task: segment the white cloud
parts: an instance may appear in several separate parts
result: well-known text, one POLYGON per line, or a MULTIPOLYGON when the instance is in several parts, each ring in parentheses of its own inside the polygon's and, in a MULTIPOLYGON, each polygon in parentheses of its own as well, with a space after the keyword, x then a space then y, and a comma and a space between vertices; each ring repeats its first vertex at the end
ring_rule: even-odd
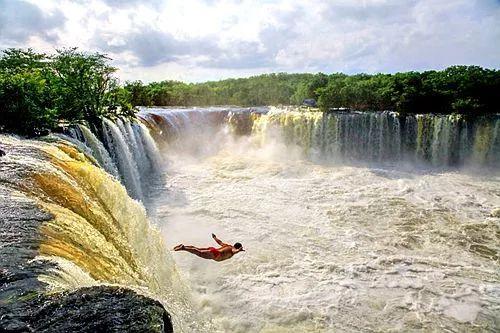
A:
POLYGON ((37 37, 41 39, 53 42, 57 40, 57 29, 63 26, 65 22, 65 18, 61 11, 57 9, 52 11, 44 11, 35 5, 25 1, 18 1, 0 0, 0 43, 6 45, 18 43, 24 43, 33 37, 37 37))
POLYGON ((364 0, 353 1, 244 0, 161 0, 138 1, 98 0, 85 1, 53 0, 24 2, 12 0, 0 0, 0 12, 12 7, 29 5, 38 20, 17 20, 11 28, 5 28, 11 18, 0 15, 0 48, 12 46, 31 46, 45 51, 61 46, 77 46, 85 50, 106 52, 114 58, 123 78, 145 80, 179 79, 195 81, 279 71, 368 72, 436 69, 455 64, 473 64, 500 68, 500 3, 495 0, 364 0))

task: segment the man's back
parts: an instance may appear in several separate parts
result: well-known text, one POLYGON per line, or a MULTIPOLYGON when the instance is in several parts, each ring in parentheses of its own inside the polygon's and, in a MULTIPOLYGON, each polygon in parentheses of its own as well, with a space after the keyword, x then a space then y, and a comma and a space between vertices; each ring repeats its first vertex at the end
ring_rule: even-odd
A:
POLYGON ((213 260, 220 261, 226 260, 230 258, 234 255, 233 251, 233 247, 230 245, 225 245, 221 247, 218 250, 220 254, 220 256, 218 257, 213 260))

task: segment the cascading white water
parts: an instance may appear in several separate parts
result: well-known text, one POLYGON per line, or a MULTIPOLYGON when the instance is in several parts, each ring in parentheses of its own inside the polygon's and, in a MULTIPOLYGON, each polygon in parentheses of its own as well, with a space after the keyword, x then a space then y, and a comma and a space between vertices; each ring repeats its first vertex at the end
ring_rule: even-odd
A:
POLYGON ((247 251, 223 263, 206 262, 182 252, 174 256, 199 301, 200 310, 213 318, 221 332, 443 331, 494 331, 497 327, 496 310, 499 306, 500 278, 496 269, 499 254, 496 235, 500 203, 498 194, 498 120, 487 118, 474 122, 452 116, 421 115, 401 117, 393 113, 347 113, 327 114, 274 110, 265 115, 247 118, 254 128, 248 136, 238 137, 227 131, 228 117, 222 117, 217 125, 210 121, 210 110, 200 116, 198 111, 152 110, 144 116, 159 133, 158 140, 166 140, 165 153, 171 160, 167 194, 157 197, 153 217, 163 228, 167 243, 172 246, 180 242, 197 246, 211 246, 209 234, 214 231, 225 242, 241 241, 247 251), (466 164, 492 167, 492 173, 473 175, 444 167, 466 164), (206 146, 217 147, 208 155, 193 147, 206 146), (187 118, 193 123, 187 126, 177 119, 187 118), (324 160, 349 163, 313 163, 324 160), (356 161, 377 162, 367 166, 356 161), (192 127, 201 132, 191 134, 192 127), (186 112, 184 118, 175 112, 186 112))
POLYGON ((396 114, 388 112, 380 113, 360 113, 356 112, 335 114, 325 114, 317 112, 302 112, 284 111, 277 109, 255 120, 254 127, 254 135, 260 138, 261 143, 265 143, 266 138, 274 138, 273 132, 278 135, 282 134, 287 144, 291 144, 305 148, 305 154, 314 159, 341 161, 346 160, 375 161, 379 162, 388 160, 395 161, 401 159, 402 139, 400 122, 396 114))
POLYGON ((155 141, 151 136, 150 131, 138 120, 118 119, 114 122, 108 119, 104 119, 102 123, 102 135, 105 144, 99 140, 95 134, 87 127, 83 125, 79 125, 69 128, 67 132, 71 138, 65 138, 79 147, 82 151, 95 158, 99 165, 122 182, 134 198, 140 200, 144 200, 143 193, 147 192, 152 178, 162 170, 162 159, 155 141))
MULTIPOLYGON (((73 292, 79 288, 90 287, 97 293, 102 292, 100 287, 111 285, 117 287, 131 289, 144 296, 160 301, 170 314, 176 332, 193 332, 210 331, 210 324, 200 319, 190 304, 190 294, 177 273, 175 264, 156 228, 151 225, 143 205, 129 196, 124 186, 97 164, 88 152, 88 148, 77 140, 61 135, 62 140, 50 137, 45 140, 32 140, 0 135, 0 145, 9 151, 9 155, 0 160, 0 223, 2 275, 2 286, 0 306, 0 331, 13 331, 8 327, 22 327, 14 331, 29 331, 31 326, 18 326, 24 321, 34 318, 38 319, 41 312, 48 312, 46 318, 50 318, 51 312, 43 309, 47 304, 33 306, 36 310, 22 309, 25 303, 46 296, 52 301, 66 297, 62 292, 73 292), (12 241, 12 230, 19 236, 12 241), (14 217, 14 223, 5 224, 14 217), (85 148, 82 152, 74 146, 85 148), (9 212, 4 215, 6 206, 9 212)), ((62 313, 72 313, 82 317, 83 322, 102 321, 104 317, 112 317, 115 310, 112 296, 124 294, 116 288, 109 294, 102 294, 95 306, 100 314, 91 313, 89 319, 78 306, 74 308, 62 302, 56 310, 60 318, 62 313)), ((163 324, 154 319, 156 315, 147 308, 133 308, 130 302, 129 312, 140 311, 156 325, 163 324)), ((50 327, 48 323, 40 323, 39 327, 50 327)), ((83 290, 84 297, 89 296, 89 290, 83 290)), ((160 331, 161 326, 154 326, 154 331, 160 331)))
POLYGON ((78 127, 70 128, 67 134, 56 133, 54 136, 58 137, 75 145, 80 151, 84 153, 92 159, 94 163, 98 164, 99 166, 104 167, 101 163, 95 156, 96 154, 90 146, 86 144, 83 135, 78 127))
POLYGON ((496 168, 500 163, 499 116, 479 117, 474 120, 468 120, 458 115, 434 115, 430 114, 401 116, 393 112, 339 112, 335 113, 305 112, 276 108, 250 110, 219 108, 203 109, 144 109, 141 114, 148 124, 155 127, 169 146, 178 145, 191 152, 203 150, 210 153, 214 153, 214 139, 221 126, 239 126, 235 133, 250 134, 249 130, 241 130, 253 126, 252 135, 260 144, 265 144, 267 140, 273 140, 278 136, 283 138, 286 144, 301 147, 306 156, 317 161, 346 162, 397 162, 424 163, 437 167, 460 166, 481 166, 496 168), (232 113, 246 116, 241 118, 232 124, 232 113), (200 147, 198 141, 210 143, 200 147))
POLYGON ((210 154, 217 150, 217 133, 221 126, 225 126, 225 121, 231 111, 230 109, 193 109, 169 109, 167 110, 157 109, 160 113, 156 116, 146 112, 140 114, 149 124, 158 128, 168 145, 182 147, 187 152, 198 154, 210 154), (203 145, 198 144, 205 141, 203 145), (154 120, 150 117, 156 117, 154 120))
POLYGON ((114 176, 118 179, 121 179, 115 164, 112 160, 110 155, 102 143, 91 131, 89 128, 83 125, 77 125, 77 127, 80 131, 83 137, 85 144, 92 150, 92 155, 100 164, 107 172, 114 176))
POLYGON ((132 148, 132 153, 135 161, 138 168, 139 174, 141 177, 141 185, 145 179, 145 177, 150 169, 149 161, 146 155, 142 141, 141 137, 138 137, 136 131, 133 130, 131 122, 127 122, 121 121, 121 125, 126 130, 126 136, 130 143, 132 148))
POLYGON ((118 119, 117 122, 118 127, 125 138, 130 147, 130 151, 133 158, 134 164, 137 168, 142 193, 147 193, 151 182, 161 170, 161 160, 159 151, 154 141, 145 126, 139 122, 122 119, 118 119))
POLYGON ((145 174, 151 175, 159 172, 162 168, 161 158, 159 150, 157 146, 145 125, 139 122, 132 123, 132 128, 135 134, 142 146, 144 153, 145 160, 143 161, 148 163, 148 165, 145 169, 145 174))
POLYGON ((130 122, 126 122, 121 119, 116 119, 116 123, 122 133, 128 144, 135 163, 137 165, 139 172, 139 176, 143 168, 139 162, 142 160, 143 150, 139 146, 134 133, 131 127, 130 122))
POLYGON ((472 145, 472 161, 477 164, 482 164, 493 165, 498 167, 500 164, 500 118, 493 122, 483 122, 476 129, 476 137, 472 145))
POLYGON ((265 143, 266 138, 274 138, 275 134, 282 135, 286 143, 302 147, 309 158, 338 162, 347 161, 370 162, 394 162, 403 161, 428 163, 436 167, 471 165, 497 168, 500 161, 499 152, 498 125, 500 117, 496 116, 478 118, 473 121, 454 115, 447 116, 439 115, 410 115, 402 117, 392 112, 343 112, 335 113, 303 112, 274 109, 266 115, 257 118, 254 124, 254 135, 258 137, 261 143, 265 143))
POLYGON ((312 331, 316 332, 388 330, 437 330, 464 331, 476 328, 491 331, 495 326, 495 310, 498 305, 498 275, 490 266, 499 258, 494 235, 496 219, 489 215, 500 203, 495 195, 498 190, 497 176, 471 176, 454 171, 434 173, 412 168, 406 170, 394 161, 424 162, 437 167, 465 164, 494 167, 498 156, 498 120, 485 119, 474 123, 450 116, 423 115, 402 117, 390 112, 321 114, 276 110, 252 119, 253 129, 249 137, 235 138, 230 135, 238 131, 227 131, 228 117, 220 117, 218 125, 211 121, 210 110, 203 114, 198 110, 152 110, 145 117, 151 126, 158 129, 172 163, 168 194, 157 199, 155 220, 163 224, 171 246, 181 241, 207 247, 210 232, 215 232, 226 241, 241 241, 247 248, 246 255, 232 258, 230 263, 214 264, 183 254, 175 255, 198 297, 202 311, 210 313, 222 331, 249 332, 312 331), (392 162, 393 167, 353 167, 307 162, 324 160, 392 162), (193 147, 214 145, 218 149, 208 156, 193 147))
POLYGON ((107 146, 111 150, 111 154, 118 165, 119 170, 124 182, 125 186, 133 198, 140 200, 142 200, 143 196, 140 180, 140 176, 137 165, 129 146, 120 128, 112 121, 105 118, 103 121, 103 131, 107 146))
MULTIPOLYGON (((499 119, 486 119, 472 123, 453 116, 422 115, 401 117, 393 113, 309 113, 277 110, 261 115, 244 111, 240 120, 233 123, 237 109, 143 111, 141 116, 172 162, 166 193, 155 199, 151 210, 156 223, 163 225, 169 247, 183 241, 204 247, 212 230, 229 241, 233 238, 247 246, 247 254, 222 264, 207 263, 183 254, 175 254, 200 302, 200 310, 213 318, 220 331, 249 332, 300 330, 318 332, 372 330, 466 330, 476 327, 487 330, 495 326, 494 310, 497 306, 498 278, 489 266, 499 257, 494 242, 495 219, 487 216, 500 205, 494 194, 499 190, 494 176, 483 178, 445 171, 435 174, 417 170, 401 170, 396 161, 422 161, 437 167, 465 164, 495 167, 500 155, 499 119), (391 162, 391 168, 337 166, 310 163, 310 161, 349 161, 391 162), (231 130, 230 126, 241 126, 247 130, 231 130)), ((104 136, 114 159, 128 146, 127 162, 116 160, 121 174, 124 165, 136 170, 136 182, 142 187, 149 171, 156 169, 158 150, 146 127, 140 122, 119 120, 114 127, 106 120, 104 136)))

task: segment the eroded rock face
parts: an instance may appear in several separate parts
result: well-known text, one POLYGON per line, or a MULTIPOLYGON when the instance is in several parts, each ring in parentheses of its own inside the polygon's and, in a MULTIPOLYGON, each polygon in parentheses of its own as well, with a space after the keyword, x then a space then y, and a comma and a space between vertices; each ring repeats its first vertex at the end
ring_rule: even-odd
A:
POLYGON ((18 299, 17 309, 12 307, 13 312, 4 315, 0 323, 3 332, 122 332, 173 332, 170 316, 159 302, 138 294, 129 289, 112 286, 97 286, 93 287, 82 288, 72 292, 66 292, 48 296, 40 296, 24 301, 18 299))

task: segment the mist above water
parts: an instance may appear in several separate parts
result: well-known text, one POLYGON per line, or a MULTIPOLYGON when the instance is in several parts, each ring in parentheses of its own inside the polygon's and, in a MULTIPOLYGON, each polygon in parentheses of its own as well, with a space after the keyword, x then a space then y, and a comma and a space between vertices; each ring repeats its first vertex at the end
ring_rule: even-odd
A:
MULTIPOLYGON (((189 281, 201 312, 223 331, 244 332, 397 330, 402 331, 416 329, 461 331, 473 329, 494 331, 497 327, 500 292, 498 265, 498 217, 492 216, 492 211, 500 206, 500 177, 497 171, 484 176, 448 169, 431 167, 445 157, 437 140, 430 140, 431 163, 418 168, 412 159, 402 158, 359 163, 352 159, 339 161, 317 158, 327 144, 317 145, 309 134, 314 132, 317 114, 310 120, 307 115, 277 116, 271 114, 253 119, 252 131, 242 136, 236 135, 227 111, 214 109, 208 117, 204 110, 184 110, 173 116, 168 110, 144 115, 150 122, 158 116, 151 126, 164 131, 174 123, 178 131, 173 137, 157 136, 157 142, 163 141, 162 152, 170 161, 163 194, 153 204, 154 219, 161 227, 168 247, 181 243, 202 246, 214 246, 209 234, 214 231, 224 242, 242 242, 247 251, 223 263, 202 260, 186 253, 174 253, 181 275, 189 281), (191 126, 184 128, 181 118, 191 126)), ((449 138, 456 134, 443 134, 444 119, 429 127, 449 138)), ((481 158, 499 158, 489 145, 481 158)), ((494 143, 496 132, 482 130, 484 137, 494 143)), ((447 157, 458 158, 454 151, 449 151, 447 157)), ((370 147, 357 147, 359 152, 370 147)))

